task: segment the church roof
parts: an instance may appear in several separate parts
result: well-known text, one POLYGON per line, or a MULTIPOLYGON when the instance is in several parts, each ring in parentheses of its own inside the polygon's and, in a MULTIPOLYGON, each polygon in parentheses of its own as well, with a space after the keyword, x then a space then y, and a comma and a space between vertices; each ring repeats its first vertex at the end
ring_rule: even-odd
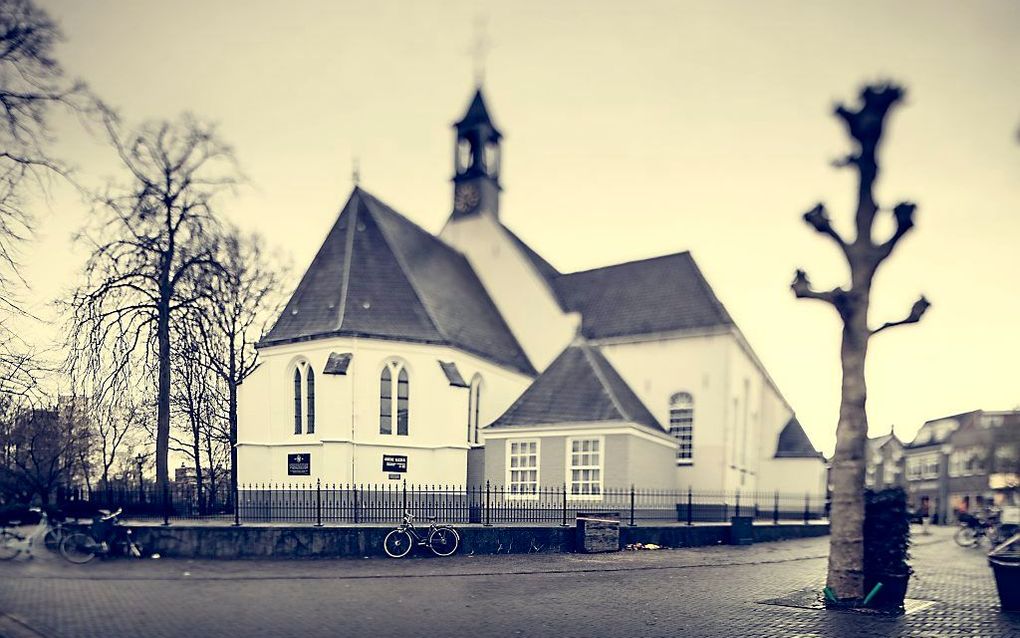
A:
POLYGON ((590 345, 582 338, 578 338, 560 354, 508 409, 505 413, 489 426, 495 428, 577 422, 631 422, 661 433, 666 431, 598 349, 590 345))
POLYGON ((481 88, 478 88, 475 93, 469 106, 467 111, 462 119, 455 123, 455 127, 460 131, 482 124, 486 125, 490 128, 497 139, 501 136, 492 119, 487 109, 481 88))
POLYGON ((733 324, 732 320, 705 280, 688 251, 674 254, 562 275, 552 282, 563 309, 582 313, 582 334, 593 339, 687 330, 733 324))
POLYGON ((464 256, 360 188, 356 187, 274 327, 260 345, 267 345, 335 336, 364 336, 449 345, 531 375, 536 372, 464 256))
POLYGON ((780 433, 778 440, 775 458, 823 458, 810 441, 796 417, 794 416, 789 420, 780 433))

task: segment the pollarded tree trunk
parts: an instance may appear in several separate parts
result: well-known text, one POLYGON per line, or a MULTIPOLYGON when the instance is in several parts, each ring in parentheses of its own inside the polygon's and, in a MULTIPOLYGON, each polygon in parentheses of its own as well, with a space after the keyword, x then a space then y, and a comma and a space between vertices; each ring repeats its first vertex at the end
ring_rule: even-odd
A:
POLYGON ((867 86, 861 93, 861 107, 855 111, 839 105, 836 110, 858 148, 838 165, 856 167, 859 177, 858 203, 855 218, 856 236, 852 242, 845 240, 833 227, 825 207, 820 204, 804 215, 804 220, 818 232, 831 238, 844 254, 851 272, 851 286, 827 291, 814 291, 804 271, 798 270, 791 287, 797 297, 825 301, 836 309, 843 322, 841 350, 842 380, 840 413, 836 434, 837 440, 831 468, 832 498, 830 514, 831 530, 827 585, 840 600, 855 601, 863 599, 865 450, 868 428, 866 409, 867 392, 865 366, 870 338, 881 331, 894 326, 918 322, 930 304, 923 296, 914 304, 907 318, 870 329, 868 320, 872 283, 877 269, 889 256, 899 241, 913 226, 914 204, 903 202, 892 209, 897 229, 886 242, 876 243, 872 235, 875 218, 880 211, 872 192, 878 173, 877 152, 887 114, 903 97, 903 90, 895 85, 867 86))

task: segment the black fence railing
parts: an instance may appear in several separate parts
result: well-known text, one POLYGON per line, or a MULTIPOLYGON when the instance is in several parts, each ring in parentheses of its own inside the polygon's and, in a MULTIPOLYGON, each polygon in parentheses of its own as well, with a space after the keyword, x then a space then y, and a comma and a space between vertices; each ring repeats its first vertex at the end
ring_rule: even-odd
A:
POLYGON ((434 517, 445 522, 464 524, 572 524, 578 513, 619 512, 623 524, 676 523, 688 524, 728 522, 732 516, 746 516, 762 522, 808 522, 828 518, 827 504, 823 495, 754 491, 655 490, 635 488, 607 488, 596 494, 574 494, 567 485, 541 487, 530 493, 519 493, 501 485, 443 486, 399 483, 372 485, 328 484, 317 481, 313 483, 245 484, 232 495, 227 488, 198 490, 194 484, 173 484, 163 493, 154 485, 133 489, 85 491, 65 490, 59 505, 68 512, 122 508, 127 518, 155 520, 216 520, 240 523, 378 524, 398 522, 405 510, 420 518, 434 517))

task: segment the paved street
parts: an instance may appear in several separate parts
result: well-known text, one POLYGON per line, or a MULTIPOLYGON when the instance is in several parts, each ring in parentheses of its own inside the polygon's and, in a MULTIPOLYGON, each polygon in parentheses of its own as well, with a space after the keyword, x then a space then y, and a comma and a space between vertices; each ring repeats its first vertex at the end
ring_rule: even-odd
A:
POLYGON ((938 529, 932 537, 918 537, 910 597, 935 602, 899 618, 760 604, 805 588, 821 588, 824 574, 827 537, 741 547, 727 546, 600 555, 461 556, 452 559, 297 561, 111 561, 76 567, 53 557, 0 565, 0 631, 2 637, 42 636, 54 638, 197 636, 728 636, 839 637, 862 636, 917 636, 1020 637, 1020 617, 998 613, 993 577, 980 551, 959 548, 951 542, 951 529, 938 529))

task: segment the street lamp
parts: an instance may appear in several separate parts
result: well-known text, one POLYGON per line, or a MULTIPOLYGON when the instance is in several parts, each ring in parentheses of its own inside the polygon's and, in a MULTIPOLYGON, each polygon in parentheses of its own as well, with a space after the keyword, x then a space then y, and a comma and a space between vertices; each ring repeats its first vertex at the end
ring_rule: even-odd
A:
POLYGON ((138 468, 139 494, 139 504, 144 504, 145 500, 143 482, 143 476, 142 472, 145 459, 145 455, 140 453, 135 458, 138 468))

